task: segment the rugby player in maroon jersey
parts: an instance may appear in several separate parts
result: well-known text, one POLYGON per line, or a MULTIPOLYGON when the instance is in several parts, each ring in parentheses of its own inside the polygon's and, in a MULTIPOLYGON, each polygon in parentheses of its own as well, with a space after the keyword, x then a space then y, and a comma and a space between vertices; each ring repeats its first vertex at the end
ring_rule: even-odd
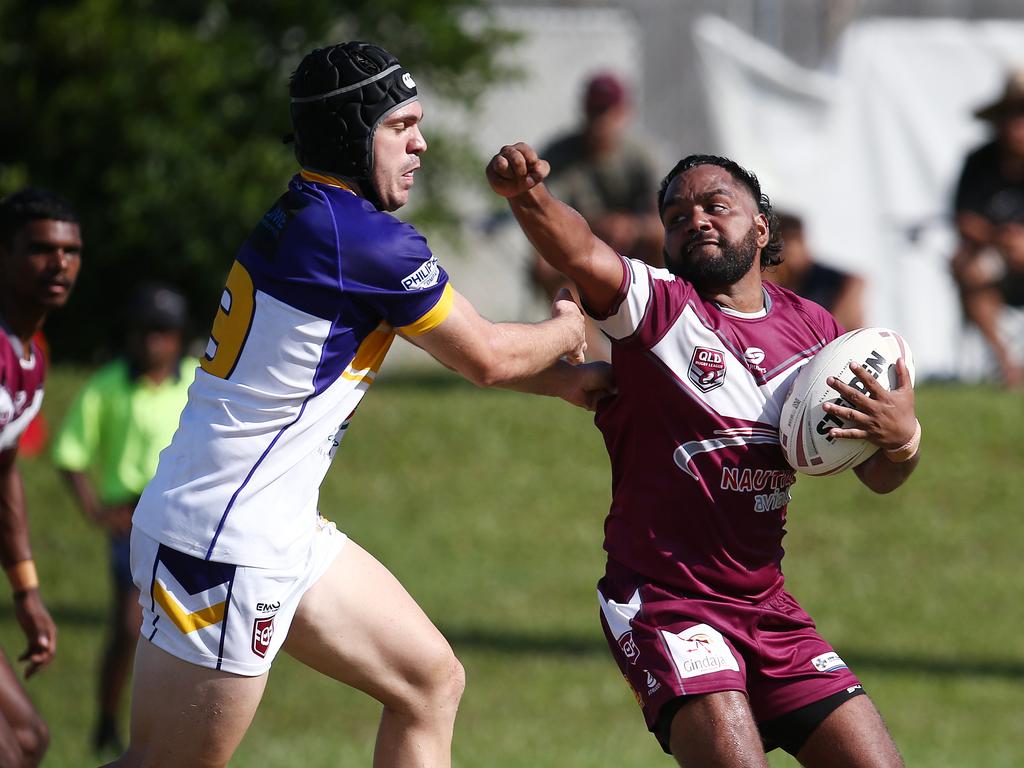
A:
MULTIPOLYGON (((56 628, 40 597, 39 583, 32 555, 23 486, 15 461, 19 437, 42 406, 45 356, 33 337, 40 331, 49 312, 65 305, 79 273, 82 245, 78 217, 67 202, 49 192, 26 188, 0 200, 0 401, 0 560, 11 584, 16 617, 25 634, 28 646, 18 659, 26 663, 25 676, 29 677, 51 661, 56 650, 56 628)), ((32 704, 7 658, 0 654, 0 765, 37 766, 48 746, 49 734, 45 723, 32 704)))
MULTIPOLYGON (((512 212, 540 255, 575 282, 588 311, 610 339, 618 396, 599 404, 596 419, 611 458, 613 498, 605 529, 606 571, 598 586, 604 631, 613 654, 642 707, 648 727, 681 765, 767 768, 765 752, 780 746, 811 768, 901 766, 894 742, 860 683, 785 587, 781 565, 789 488, 796 479, 778 444, 779 415, 789 382, 803 364, 844 331, 823 308, 761 278, 763 268, 778 262, 781 246, 776 217, 755 176, 727 158, 698 154, 681 160, 662 183, 658 207, 665 229, 665 270, 622 257, 593 234, 579 213, 554 198, 543 184, 549 165, 527 144, 504 147, 489 163, 486 174, 494 191, 508 199, 512 212)), ((850 406, 827 404, 826 410, 851 426, 830 431, 835 438, 864 438, 883 448, 854 470, 867 487, 884 494, 903 484, 917 464, 920 433, 908 371, 902 360, 896 363, 897 387, 889 393, 858 365, 853 367, 867 395, 833 379, 828 382, 850 406)))

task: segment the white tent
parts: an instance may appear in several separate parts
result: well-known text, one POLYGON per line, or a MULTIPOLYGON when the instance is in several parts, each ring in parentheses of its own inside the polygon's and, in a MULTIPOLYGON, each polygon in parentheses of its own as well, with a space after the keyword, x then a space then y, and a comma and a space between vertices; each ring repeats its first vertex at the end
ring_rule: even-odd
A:
POLYGON ((974 109, 999 95, 1008 68, 1024 63, 1024 22, 874 19, 851 24, 841 39, 834 68, 829 72, 805 70, 726 21, 706 16, 694 28, 709 110, 724 153, 756 171, 777 206, 803 214, 811 247, 822 261, 865 276, 869 285, 868 322, 898 329, 910 340, 921 376, 948 377, 972 369, 964 355, 977 354, 977 344, 964 344, 958 303, 947 265, 955 242, 950 213, 953 190, 965 154, 986 139, 985 125, 971 117, 974 109))

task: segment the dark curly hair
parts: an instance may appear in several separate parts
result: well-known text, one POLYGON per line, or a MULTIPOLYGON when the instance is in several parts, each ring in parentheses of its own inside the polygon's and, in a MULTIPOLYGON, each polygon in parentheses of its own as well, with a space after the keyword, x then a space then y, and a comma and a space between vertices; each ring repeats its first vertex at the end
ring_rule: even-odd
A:
POLYGON ((737 181, 741 183, 748 189, 757 205, 758 211, 767 218, 769 230, 769 241, 760 253, 760 261, 762 269, 780 264, 783 260, 781 254, 783 243, 778 217, 774 211, 768 196, 762 192, 759 181, 754 173, 744 168, 734 161, 722 156, 703 154, 692 154, 680 160, 661 182, 657 200, 659 216, 663 215, 666 190, 672 181, 678 176, 696 167, 704 165, 713 165, 723 168, 737 181))
POLYGON ((69 202, 55 193, 37 188, 24 188, 7 196, 0 200, 0 242, 9 244, 15 235, 27 222, 35 220, 52 220, 79 223, 79 217, 69 202))

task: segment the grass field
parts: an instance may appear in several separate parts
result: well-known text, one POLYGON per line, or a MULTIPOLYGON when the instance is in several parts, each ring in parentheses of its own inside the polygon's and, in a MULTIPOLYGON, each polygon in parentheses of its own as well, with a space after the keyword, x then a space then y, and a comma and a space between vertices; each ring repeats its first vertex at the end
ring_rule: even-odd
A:
MULTIPOLYGON (((589 415, 552 400, 476 390, 442 374, 419 379, 385 378, 365 400, 322 490, 321 510, 392 569, 449 638, 467 669, 468 685, 456 731, 455 764, 464 768, 627 768, 672 764, 645 731, 638 709, 605 649, 597 620, 594 584, 602 569, 601 526, 609 496, 608 459, 589 415)), ((922 386, 917 398, 925 435, 922 465, 908 486, 887 497, 873 496, 850 477, 799 480, 790 512, 786 567, 789 588, 818 621, 819 628, 860 675, 889 723, 909 766, 987 768, 1024 766, 1024 557, 1024 447, 1024 396, 992 389, 922 386)), ((82 519, 46 459, 22 461, 44 594, 60 629, 58 660, 28 685, 54 734, 46 766, 76 768, 94 764, 86 746, 94 711, 95 667, 108 597, 104 542, 82 519)), ((262 707, 232 765, 265 768, 369 766, 378 705, 282 657, 275 666, 262 707)), ((45 413, 57 424, 82 373, 58 368, 49 385, 45 413)), ((0 640, 10 656, 23 643, 7 601, 3 607, 0 640)), ((795 766, 789 756, 772 754, 772 766, 795 766)))

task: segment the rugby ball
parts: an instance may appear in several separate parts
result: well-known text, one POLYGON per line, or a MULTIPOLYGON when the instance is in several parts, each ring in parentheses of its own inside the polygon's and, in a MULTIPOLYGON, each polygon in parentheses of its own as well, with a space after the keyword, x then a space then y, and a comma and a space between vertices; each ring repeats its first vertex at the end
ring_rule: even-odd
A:
POLYGON ((899 334, 885 328, 865 328, 849 332, 827 344, 798 371, 785 399, 780 416, 779 430, 780 442, 787 461, 794 469, 809 475, 824 475, 835 474, 860 464, 874 454, 879 447, 863 439, 839 439, 828 436, 831 429, 850 427, 851 423, 825 411, 822 406, 826 402, 848 405, 826 381, 831 375, 857 389, 864 390, 865 385, 850 370, 851 361, 861 365, 889 391, 897 386, 896 360, 902 357, 905 361, 913 384, 915 372, 911 350, 906 342, 899 334))

